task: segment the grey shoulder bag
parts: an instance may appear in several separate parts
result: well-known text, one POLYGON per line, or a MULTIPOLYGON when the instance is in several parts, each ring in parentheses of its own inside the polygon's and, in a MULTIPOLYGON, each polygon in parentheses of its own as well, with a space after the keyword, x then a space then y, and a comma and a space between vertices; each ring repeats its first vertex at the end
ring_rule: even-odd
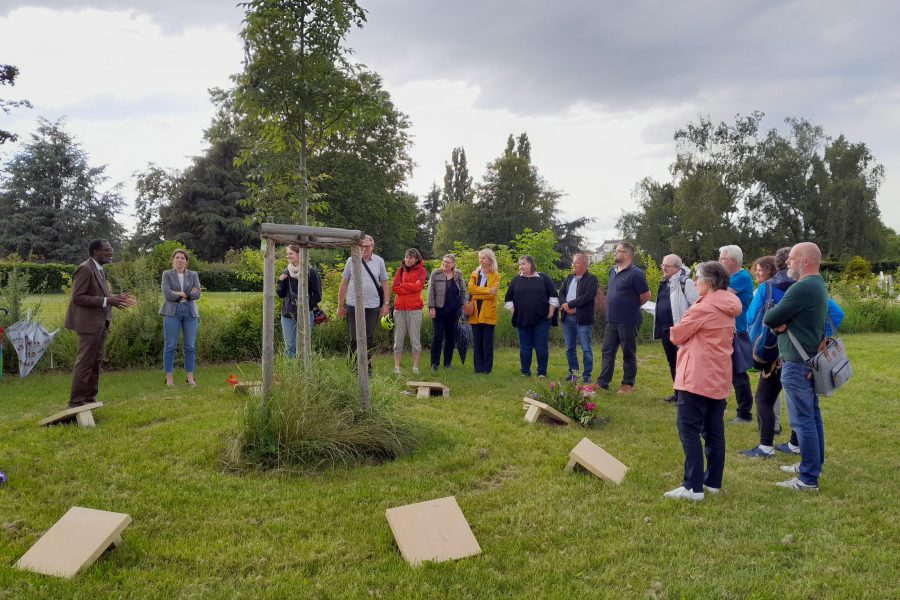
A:
MULTIPOLYGON (((852 376, 852 368, 843 343, 839 337, 826 337, 820 344, 818 352, 812 358, 808 355, 788 328, 787 333, 792 343, 811 371, 814 382, 815 394, 825 396, 830 396, 832 392, 845 384, 852 376)), ((832 332, 836 331, 832 322, 832 332)))

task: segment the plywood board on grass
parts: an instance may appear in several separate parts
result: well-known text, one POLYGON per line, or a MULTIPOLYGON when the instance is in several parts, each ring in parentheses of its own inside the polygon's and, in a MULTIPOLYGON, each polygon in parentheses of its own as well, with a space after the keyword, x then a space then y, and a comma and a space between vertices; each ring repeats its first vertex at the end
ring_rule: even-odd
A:
POLYGON ((542 415, 559 422, 566 424, 574 424, 575 421, 547 404, 528 397, 523 397, 523 406, 526 410, 525 420, 530 423, 534 423, 538 421, 542 415))
POLYGON ((600 478, 616 484, 622 483, 626 474, 628 467, 593 442, 587 438, 583 438, 569 453, 570 459, 565 469, 568 473, 576 466, 580 466, 600 478))
POLYGON ((434 391, 435 393, 444 397, 449 397, 450 392, 450 388, 439 382, 431 382, 409 381, 407 383, 407 387, 417 390, 417 397, 430 397, 434 391))
POLYGON ((38 422, 38 425, 43 426, 70 421, 74 418, 80 427, 91 427, 95 425, 93 417, 92 411, 103 406, 103 402, 95 402, 79 406, 68 408, 38 422))
POLYGON ((459 559, 479 554, 481 549, 455 498, 452 496, 399 507, 387 509, 386 516, 403 558, 414 567, 426 561, 440 562, 459 559))
POLYGON ((43 574, 69 578, 93 564, 101 554, 111 546, 121 544, 121 533, 133 520, 126 514, 73 506, 24 554, 16 564, 16 568, 43 574))

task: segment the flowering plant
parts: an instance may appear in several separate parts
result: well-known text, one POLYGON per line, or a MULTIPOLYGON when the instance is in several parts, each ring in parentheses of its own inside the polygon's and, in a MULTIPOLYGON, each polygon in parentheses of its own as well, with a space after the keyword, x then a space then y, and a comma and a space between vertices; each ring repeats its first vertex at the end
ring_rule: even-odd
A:
POLYGON ((536 391, 528 390, 527 395, 536 400, 543 402, 576 421, 587 427, 596 427, 601 425, 608 419, 600 416, 596 402, 592 400, 596 393, 596 386, 592 384, 584 384, 578 383, 577 373, 573 373, 568 380, 561 383, 554 381, 549 381, 546 390, 536 391))

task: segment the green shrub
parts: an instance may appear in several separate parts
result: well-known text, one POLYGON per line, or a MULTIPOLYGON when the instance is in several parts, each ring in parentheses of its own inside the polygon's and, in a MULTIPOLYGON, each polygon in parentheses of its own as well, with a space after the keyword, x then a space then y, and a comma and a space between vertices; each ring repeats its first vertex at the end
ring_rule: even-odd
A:
POLYGON ((423 433, 422 429, 403 413, 398 402, 399 391, 394 380, 376 376, 370 380, 371 408, 367 412, 360 408, 358 382, 345 360, 314 357, 310 376, 306 377, 293 361, 280 362, 278 371, 279 377, 266 400, 250 397, 245 408, 242 430, 234 437, 226 453, 226 462, 234 468, 278 469, 308 471, 352 465, 360 462, 389 460, 409 453, 418 445, 423 433))
POLYGON ((20 262, 7 262, 0 260, 0 286, 6 286, 10 273, 18 272, 27 283, 27 292, 33 294, 50 293, 60 293, 70 284, 76 265, 45 263, 47 264, 20 262))
POLYGON ((842 274, 842 279, 849 282, 856 281, 864 281, 871 278, 872 274, 872 266, 870 262, 859 256, 856 256, 848 262, 842 274))

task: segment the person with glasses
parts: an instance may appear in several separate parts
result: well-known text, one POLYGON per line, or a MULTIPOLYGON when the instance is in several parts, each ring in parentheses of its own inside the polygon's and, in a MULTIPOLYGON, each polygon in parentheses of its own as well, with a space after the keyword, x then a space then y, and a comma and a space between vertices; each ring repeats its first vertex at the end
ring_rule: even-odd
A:
MULTIPOLYGON (((368 372, 372 374, 372 357, 374 353, 374 332, 380 315, 385 317, 389 311, 385 286, 389 278, 383 259, 374 253, 375 242, 371 236, 366 235, 361 242, 362 256, 362 284, 367 344, 368 372)), ((351 350, 355 355, 357 347, 355 319, 356 303, 355 287, 357 283, 353 278, 352 260, 348 260, 344 269, 338 295, 338 317, 343 319, 346 315, 351 342, 351 350)))
POLYGON ((677 357, 675 387, 677 395, 677 427, 684 453, 684 473, 682 485, 663 494, 666 498, 699 501, 704 499, 705 492, 718 493, 722 486, 725 457, 725 435, 724 422, 725 400, 732 388, 732 372, 731 357, 736 317, 742 312, 742 305, 736 296, 728 292, 729 276, 727 269, 715 260, 698 265, 696 282, 699 298, 687 311, 681 321, 670 328, 670 340, 679 347, 677 357))
MULTIPOLYGON (((660 339, 669 365, 671 377, 674 383, 676 371, 677 346, 672 343, 669 335, 671 327, 680 322, 686 312, 699 297, 696 285, 690 277, 690 269, 684 266, 680 257, 672 253, 664 257, 661 263, 661 267, 664 275, 659 284, 653 322, 653 340, 660 339)), ((677 397, 673 394, 663 398, 667 402, 675 402, 677 397)))

